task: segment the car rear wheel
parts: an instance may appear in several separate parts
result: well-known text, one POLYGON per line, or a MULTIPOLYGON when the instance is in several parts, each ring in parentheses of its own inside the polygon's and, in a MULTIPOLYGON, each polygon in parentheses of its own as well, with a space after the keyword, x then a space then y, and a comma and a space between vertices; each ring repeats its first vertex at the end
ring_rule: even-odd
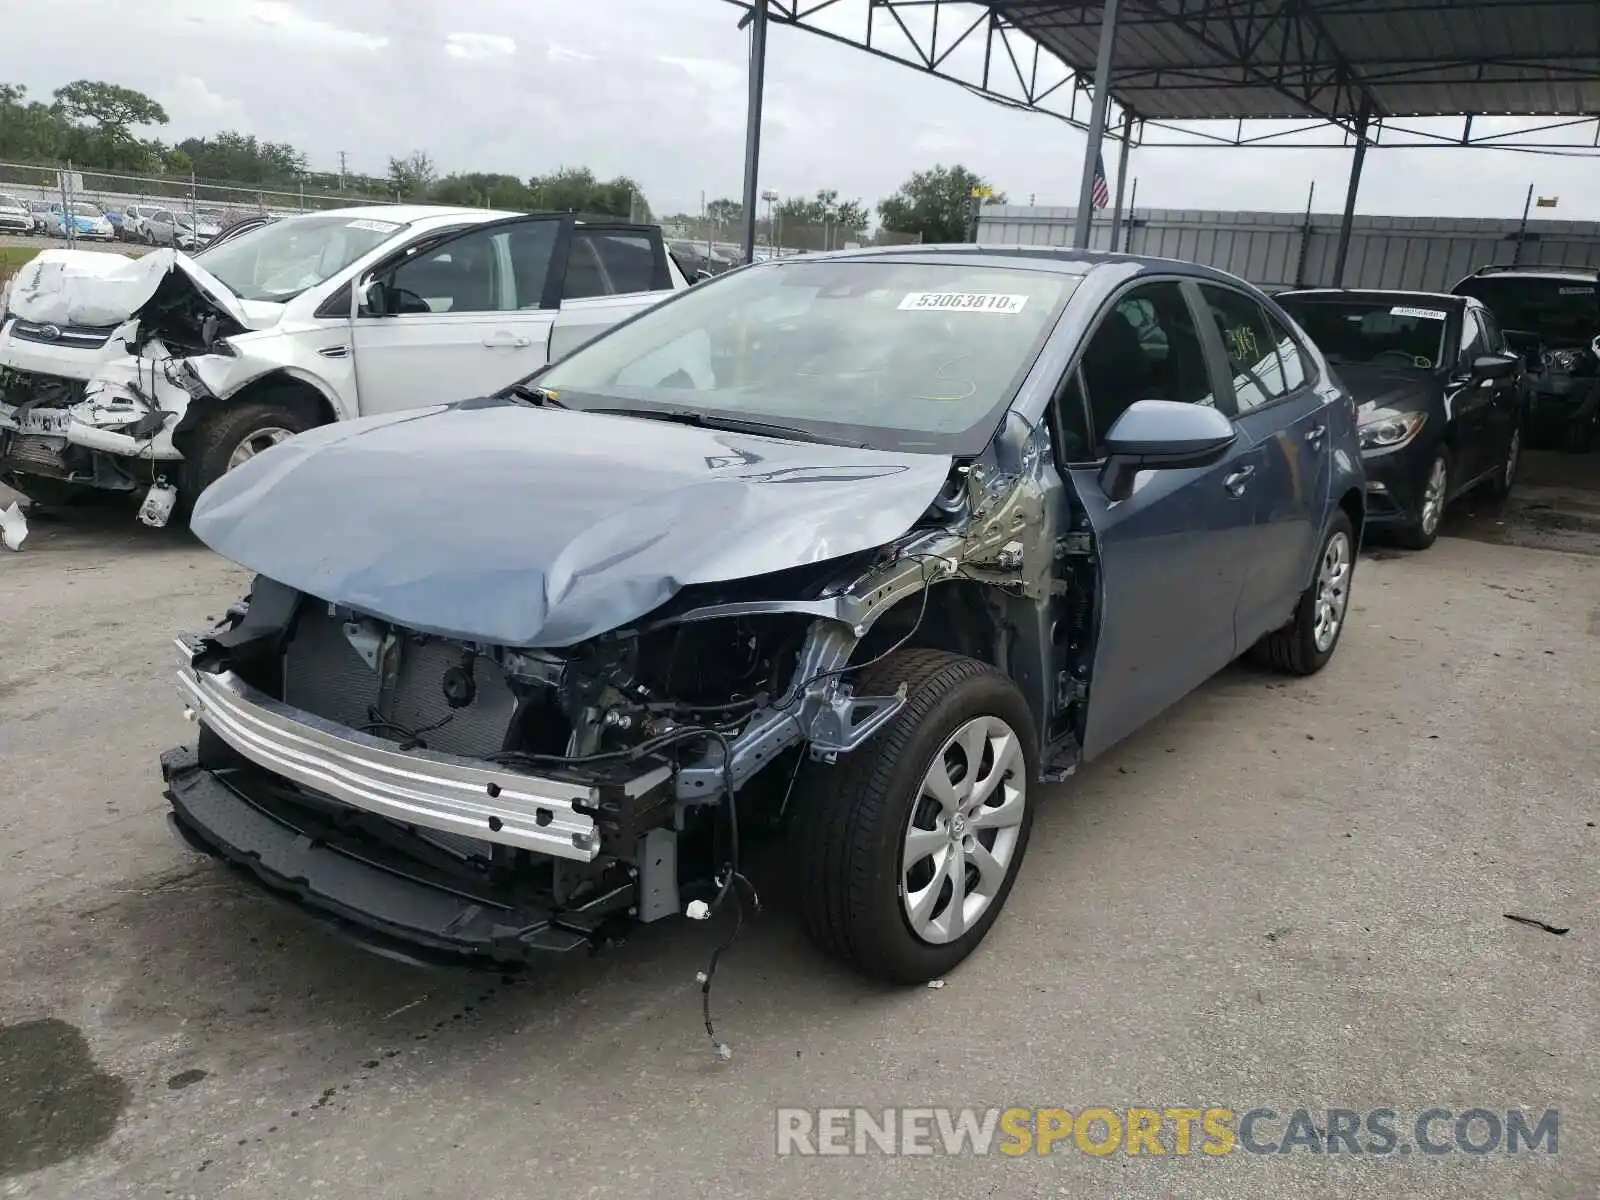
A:
POLYGON ((1037 750, 1031 714, 1017 687, 988 664, 944 651, 917 650, 898 653, 862 673, 857 692, 884 696, 906 686, 907 703, 886 729, 834 766, 809 763, 802 779, 791 837, 804 923, 822 950, 876 979, 903 985, 928 981, 955 967, 977 947, 997 918, 1020 869, 1031 829, 1037 750))
POLYGON ((1449 498, 1451 478, 1451 458, 1445 446, 1439 446, 1424 481, 1423 489, 1416 513, 1411 522, 1397 531, 1397 541, 1406 548, 1419 551, 1429 548, 1437 538, 1445 507, 1449 498))
POLYGON ((1355 563, 1354 531, 1347 513, 1339 510, 1325 531, 1313 579, 1301 597, 1290 623, 1262 638, 1252 649, 1252 657, 1262 665, 1289 674, 1306 676, 1321 670, 1331 658, 1343 633, 1355 563))
POLYGON ((1496 474, 1490 481, 1488 489, 1491 496, 1496 499, 1503 499, 1510 495, 1520 466, 1522 443, 1522 431, 1520 425, 1513 429, 1500 470, 1496 474))

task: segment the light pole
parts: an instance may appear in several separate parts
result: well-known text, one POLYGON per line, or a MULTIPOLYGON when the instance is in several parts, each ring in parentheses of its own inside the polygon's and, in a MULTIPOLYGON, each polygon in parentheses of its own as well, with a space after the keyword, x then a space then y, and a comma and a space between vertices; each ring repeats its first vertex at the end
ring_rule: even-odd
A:
POLYGON ((778 198, 778 193, 772 189, 762 190, 761 197, 767 206, 768 237, 771 249, 775 257, 778 248, 774 222, 774 205, 778 198))

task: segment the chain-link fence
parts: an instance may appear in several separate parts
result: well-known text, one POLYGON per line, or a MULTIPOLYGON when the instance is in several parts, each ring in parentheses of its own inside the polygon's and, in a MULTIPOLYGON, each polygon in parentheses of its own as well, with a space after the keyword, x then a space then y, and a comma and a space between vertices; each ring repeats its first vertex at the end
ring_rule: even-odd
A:
POLYGON ((208 181, 172 175, 147 176, 0 162, 0 191, 31 204, 57 205, 92 204, 104 214, 119 215, 128 205, 158 205, 219 226, 257 213, 285 214, 366 203, 395 203, 398 196, 354 189, 322 191, 299 184, 293 189, 208 181))

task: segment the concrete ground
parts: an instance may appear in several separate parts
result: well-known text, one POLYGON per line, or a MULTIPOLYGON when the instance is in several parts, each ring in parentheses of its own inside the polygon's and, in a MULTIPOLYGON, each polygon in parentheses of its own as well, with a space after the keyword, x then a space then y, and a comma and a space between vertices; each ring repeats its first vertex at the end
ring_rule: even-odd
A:
POLYGON ((679 921, 643 930, 621 949, 515 980, 407 969, 339 942, 177 843, 166 830, 155 756, 188 735, 171 680, 170 633, 207 622, 241 590, 245 576, 177 534, 152 534, 117 510, 38 521, 22 554, 0 553, 0 921, 0 1195, 77 1198, 391 1196, 521 1200, 533 1196, 1220 1196, 1595 1197, 1600 1180, 1600 870, 1600 535, 1548 550, 1527 508, 1455 517, 1448 536, 1423 555, 1380 549, 1359 564, 1348 631, 1336 659, 1319 677, 1291 681, 1235 666, 1044 800, 1021 881, 987 943, 938 990, 871 988, 812 952, 768 863, 769 911, 748 926, 716 977, 715 1014, 733 1060, 713 1061, 693 981, 721 930, 679 921), (778 1106, 1272 1107, 1258 1140, 1277 1140, 1297 1107, 1322 1131, 1327 1108, 1396 1109, 1402 1143, 1423 1109, 1560 1110, 1559 1153, 1273 1155, 1092 1157, 1066 1143, 1051 1157, 777 1158, 773 1109, 778 1106), (1505 919, 1510 912, 1571 930, 1563 936, 1505 919))

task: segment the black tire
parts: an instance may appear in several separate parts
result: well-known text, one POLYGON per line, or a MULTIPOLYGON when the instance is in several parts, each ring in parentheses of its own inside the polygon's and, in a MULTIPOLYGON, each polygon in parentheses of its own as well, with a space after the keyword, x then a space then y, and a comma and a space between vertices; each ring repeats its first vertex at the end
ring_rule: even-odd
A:
POLYGON ((1597 433, 1600 433, 1600 408, 1586 418, 1573 421, 1565 430, 1562 444, 1565 451, 1572 454, 1587 454, 1595 448, 1597 433))
POLYGON ((1439 445, 1429 468, 1430 476, 1440 461, 1444 464, 1445 480, 1440 512, 1430 528, 1427 523, 1421 501, 1418 509, 1409 523, 1396 529, 1394 536, 1396 542, 1404 548, 1416 551, 1426 550, 1434 544, 1443 521, 1443 508, 1449 502, 1453 480, 1453 460, 1447 447, 1439 445))
POLYGON ((1516 478, 1520 467, 1523 438, 1522 428, 1519 423, 1513 430, 1506 452, 1499 469, 1487 484, 1486 491, 1491 498, 1502 501, 1509 496, 1515 485, 1516 478))
POLYGON ((1321 670, 1331 658, 1339 643, 1349 615, 1349 590, 1353 582, 1356 548, 1352 524, 1347 514, 1339 509, 1331 520, 1320 543, 1313 578, 1297 604, 1294 615, 1289 623, 1261 639, 1252 649, 1252 657, 1261 665, 1288 674, 1307 676, 1321 670), (1344 579, 1344 606, 1330 642, 1324 647, 1318 647, 1316 632, 1320 582, 1324 563, 1337 537, 1344 537, 1347 564, 1344 579))
POLYGON ((279 404, 256 402, 224 403, 212 412, 187 437, 179 481, 180 501, 186 511, 205 489, 227 472, 232 455, 246 439, 270 430, 283 429, 295 434, 306 431, 314 425, 299 409, 279 404))
POLYGON ((803 922, 820 949, 875 979, 900 985, 927 982, 954 968, 978 946, 999 914, 1020 870, 1031 829, 1038 772, 1036 736, 1028 706, 1015 685, 998 670, 979 661, 943 651, 913 650, 898 653, 860 673, 858 694, 890 694, 904 684, 908 702, 885 730, 834 766, 807 763, 798 786, 790 835, 803 922), (967 932, 945 943, 929 942, 914 934, 902 904, 902 847, 925 775, 949 738, 970 720, 983 715, 1001 718, 1017 736, 1025 777, 1023 810, 1005 879, 967 932))

